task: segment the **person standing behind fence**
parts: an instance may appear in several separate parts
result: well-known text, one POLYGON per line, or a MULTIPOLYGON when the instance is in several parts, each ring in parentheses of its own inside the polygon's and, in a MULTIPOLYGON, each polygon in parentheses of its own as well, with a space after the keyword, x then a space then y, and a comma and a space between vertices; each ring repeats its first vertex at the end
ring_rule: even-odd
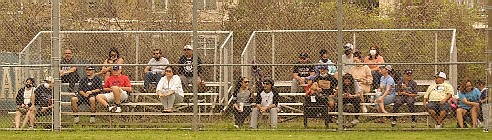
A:
MULTIPOLYGON (((83 103, 85 103, 90 106, 90 109, 91 113, 95 113, 96 109, 96 101, 95 97, 102 91, 102 79, 99 77, 95 76, 95 68, 92 66, 88 66, 85 68, 87 76, 80 80, 79 91, 76 95, 76 97, 72 97, 71 100, 72 109, 74 113, 78 113, 78 106, 79 106, 83 103)), ((89 121, 90 123, 94 123, 95 121, 95 116, 91 114, 89 121)), ((75 114, 74 118, 74 122, 76 125, 79 121, 79 116, 75 114)))
POLYGON ((374 47, 371 47, 369 52, 369 56, 366 56, 364 60, 364 63, 367 63, 371 71, 373 79, 373 84, 372 88, 375 89, 379 88, 380 81, 379 81, 382 75, 381 76, 380 70, 378 66, 378 64, 385 63, 384 59, 379 50, 376 46, 372 46, 374 47))
MULTIPOLYGON (((299 92, 298 90, 299 86, 307 84, 306 83, 305 78, 309 77, 310 76, 314 76, 315 72, 314 73, 314 68, 313 66, 301 65, 295 65, 293 68, 293 76, 291 88, 291 93, 295 93, 299 92)), ((295 64, 310 64, 311 62, 307 53, 300 53, 298 62, 295 64)))
POLYGON ((459 128, 464 128, 464 117, 466 113, 470 112, 471 114, 472 123, 472 127, 475 128, 477 127, 477 119, 478 111, 480 103, 480 94, 481 94, 479 90, 473 86, 472 81, 466 78, 460 84, 458 96, 459 96, 458 103, 458 108, 456 112, 459 128))
POLYGON ((447 102, 451 97, 454 92, 454 89, 451 84, 445 83, 446 75, 444 72, 439 72, 435 74, 435 83, 429 86, 424 96, 423 104, 426 108, 430 115, 434 120, 436 122, 435 127, 436 128, 442 128, 443 122, 443 120, 446 115, 449 110, 450 112, 450 106, 448 102, 447 102))
POLYGON ((256 98, 256 107, 252 108, 250 127, 251 128, 255 129, 257 128, 257 124, 258 116, 263 114, 264 113, 270 112, 270 122, 271 128, 276 128, 277 126, 277 122, 278 114, 277 114, 280 110, 279 106, 278 105, 279 99, 279 95, 275 88, 274 87, 274 80, 268 78, 263 81, 263 89, 258 91, 256 98))
MULTIPOLYGON (((354 66, 350 68, 350 72, 349 72, 358 83, 362 91, 362 94, 369 93, 371 89, 371 84, 372 86, 373 79, 370 68, 366 65, 364 64, 362 59, 361 52, 357 50, 354 52, 354 56, 353 60, 357 65, 354 66)), ((363 105, 361 108, 363 113, 367 112, 367 107, 363 105)), ((364 102, 364 96, 361 97, 362 102, 364 102)))
MULTIPOLYGON (((63 66, 65 67, 61 67, 60 74, 62 82, 63 83, 69 83, 69 87, 68 91, 71 92, 75 91, 75 83, 79 81, 79 76, 77 72, 77 67, 73 66, 63 66)), ((78 64, 78 62, 77 60, 73 58, 72 53, 73 53, 71 49, 68 48, 64 50, 64 57, 61 61, 60 64, 78 64)))
POLYGON ((163 76, 160 80, 157 85, 156 91, 158 96, 160 100, 163 105, 163 113, 172 113, 174 104, 178 102, 182 102, 183 101, 184 93, 182 86, 181 80, 179 76, 174 74, 174 67, 170 66, 165 69, 165 76, 163 76))
MULTIPOLYGON (((393 113, 398 113, 399 107, 404 103, 406 103, 409 110, 412 113, 416 112, 415 105, 415 98, 417 95, 417 84, 413 79, 413 70, 411 69, 407 69, 404 71, 404 75, 402 80, 398 81, 396 88, 397 95, 395 99, 395 103, 393 107, 393 113)), ((416 126, 416 117, 417 116, 413 115, 411 116, 412 120, 412 126, 410 127, 415 128, 416 126)), ((392 126, 393 127, 397 126, 396 125, 397 117, 393 117, 392 126)))
MULTIPOLYGON (((109 52, 108 57, 109 58, 105 59, 103 64, 122 64, 124 63, 124 59, 121 57, 119 52, 117 48, 111 48, 109 52)), ((105 80, 111 76, 111 72, 112 66, 103 66, 100 72, 99 72, 95 75, 101 75, 103 76, 103 80, 105 80)))
POLYGON ((489 120, 490 117, 488 113, 489 110, 491 105, 488 102, 488 88, 486 88, 486 85, 485 81, 481 80, 478 80, 477 84, 477 88, 481 91, 480 102, 481 106, 480 107, 480 111, 478 117, 481 123, 483 123, 483 125, 485 129, 485 131, 489 131, 487 129, 490 123, 489 120))
POLYGON ((129 96, 129 92, 132 92, 132 87, 129 80, 128 76, 122 74, 122 67, 120 66, 113 66, 112 69, 112 76, 110 76, 104 83, 103 90, 104 92, 108 92, 110 93, 101 94, 97 95, 96 98, 99 103, 108 109, 109 112, 119 113, 123 112, 122 111, 120 106, 123 101, 127 100, 129 96), (114 102, 116 106, 110 106, 109 103, 111 103, 114 102))
MULTIPOLYGON (((193 64, 192 66, 193 58, 193 47, 190 45, 185 45, 184 48, 184 55, 182 55, 179 59, 178 64, 186 64, 186 66, 180 66, 179 69, 179 75, 183 84, 184 91, 189 92, 192 90, 190 88, 193 83, 192 82, 194 81, 193 76, 193 64)), ((198 66, 197 71, 198 69, 198 74, 196 82, 198 82, 199 86, 201 84, 203 84, 202 78, 202 67, 200 66, 198 66)), ((198 65, 202 64, 202 61, 200 57, 198 55, 197 57, 197 61, 198 65)))
POLYGON ((33 105, 31 102, 32 93, 33 95, 36 88, 35 87, 35 82, 33 78, 27 78, 24 82, 25 87, 20 88, 16 97, 16 104, 17 104, 16 108, 16 112, 14 120, 15 120, 15 129, 19 129, 19 127, 22 115, 25 115, 24 122, 23 120, 22 128, 24 127, 27 122, 29 118, 27 117, 29 116, 31 112, 29 112, 29 107, 33 105))
POLYGON ((151 83, 154 83, 159 82, 159 81, 163 75, 166 75, 165 71, 167 66, 162 66, 165 65, 169 65, 169 60, 163 57, 162 58, 162 53, 160 49, 154 49, 153 52, 153 56, 148 63, 148 65, 162 65, 160 66, 146 66, 144 70, 144 93, 148 92, 148 88, 151 83))
POLYGON ((248 86, 249 86, 250 80, 245 77, 241 77, 237 80, 234 91, 232 94, 232 103, 234 108, 234 112, 235 122, 234 127, 238 129, 242 127, 243 124, 245 119, 250 115, 251 109, 250 103, 253 101, 254 96, 248 86))
POLYGON ((34 123, 37 116, 41 116, 51 114, 51 110, 53 107, 53 77, 49 76, 38 86, 34 92, 35 93, 31 95, 31 103, 34 103, 34 105, 31 105, 30 110, 29 116, 28 116, 30 124, 30 129, 34 128, 34 123))

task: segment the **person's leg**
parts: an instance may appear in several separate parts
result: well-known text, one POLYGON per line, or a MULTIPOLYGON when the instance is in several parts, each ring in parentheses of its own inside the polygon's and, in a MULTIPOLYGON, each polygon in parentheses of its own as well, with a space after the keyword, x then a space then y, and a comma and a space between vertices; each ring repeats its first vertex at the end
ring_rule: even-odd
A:
POLYGON ((113 95, 109 95, 112 93, 107 93, 105 94, 100 94, 96 96, 96 98, 97 102, 98 102, 103 106, 107 108, 109 108, 109 104, 108 101, 109 101, 108 97, 113 95))
MULTIPOLYGON (((415 108, 415 98, 413 97, 406 97, 406 99, 407 107, 408 107, 410 112, 413 113, 417 112, 416 111, 415 108)), ((413 115, 411 116, 412 122, 416 123, 417 120, 415 115, 413 115)))
POLYGON ((278 110, 279 112, 278 108, 271 108, 270 111, 271 126, 272 128, 276 128, 277 126, 278 114, 278 110))
POLYGON ((76 82, 78 82, 78 74, 75 72, 71 73, 68 75, 69 80, 68 78, 69 82, 69 92, 71 92, 76 91, 75 86, 76 82))
POLYGON ((93 114, 94 113, 96 112, 96 100, 94 96, 93 96, 89 98, 90 110, 93 114))
POLYGON ((377 71, 371 71, 371 72, 373 79, 372 89, 376 89, 379 88, 380 83, 380 79, 382 75, 377 71))
POLYGON ((466 113, 468 111, 462 108, 458 108, 456 111, 457 119, 459 127, 460 128, 464 128, 464 120, 463 118, 465 117, 463 117, 466 113))
POLYGON ((235 121, 235 125, 238 125, 238 127, 240 123, 239 119, 240 121, 240 115, 241 111, 240 113, 237 109, 233 108, 233 110, 235 121))
POLYGON ((447 111, 445 110, 441 110, 440 113, 438 120, 438 125, 442 125, 443 121, 443 120, 445 117, 447 113, 447 111))
POLYGON ((78 98, 79 94, 77 94, 77 97, 72 97, 71 100, 72 111, 75 113, 79 112, 78 111, 78 100, 79 102, 78 98))
POLYGON ((435 103, 433 103, 429 102, 426 106, 426 110, 427 109, 429 114, 433 120, 437 123, 438 120, 437 115, 435 108, 435 103))
POLYGON ((16 111, 15 118, 14 117, 15 124, 15 128, 18 129, 19 127, 22 114, 20 111, 16 111))
MULTIPOLYGON (((361 107, 361 99, 359 98, 352 98, 351 103, 352 103, 354 108, 354 112, 359 113, 361 113, 362 112, 361 107)), ((359 119, 359 115, 355 115, 354 118, 358 120, 359 119)))
POLYGON ((30 125, 30 127, 34 127, 34 123, 36 118, 36 114, 38 113, 37 107, 36 107, 30 111, 29 121, 30 125))
POLYGON ((258 116, 260 113, 259 109, 255 107, 253 108, 252 109, 251 117, 250 126, 252 128, 257 128, 257 122, 258 116))
POLYGON ((490 122, 489 121, 491 116, 489 116, 489 112, 491 105, 491 103, 486 103, 488 104, 482 104, 482 108, 481 113, 482 111, 484 121, 483 124, 485 125, 483 125, 485 129, 488 129, 489 127, 490 122))
POLYGON ((167 100, 168 102, 167 97, 159 97, 159 99, 161 102, 163 107, 163 111, 167 111, 167 108, 169 108, 168 105, 167 100))
POLYGON ((298 91, 299 81, 296 80, 298 79, 293 78, 292 81, 291 89, 290 92, 293 93, 297 93, 298 91))
POLYGON ((472 128, 477 128, 477 123, 478 107, 472 107, 470 110, 471 114, 472 124, 472 128))
MULTIPOLYGON (((398 113, 399 111, 399 107, 402 105, 403 101, 404 96, 403 98, 400 94, 400 96, 397 96, 396 95, 394 104, 393 109, 393 113, 398 113)), ((393 119, 392 120, 396 122, 397 121, 397 117, 395 116, 391 118, 393 119)))
POLYGON ((175 101, 176 98, 174 97, 178 94, 177 93, 173 93, 175 94, 172 94, 168 96, 167 97, 167 101, 168 105, 166 106, 168 106, 167 111, 168 109, 171 113, 173 110, 173 108, 175 101))
POLYGON ((251 108, 249 107, 245 107, 247 106, 243 107, 243 113, 242 111, 239 115, 239 121, 238 123, 239 127, 242 127, 243 124, 245 119, 248 117, 251 111, 251 108))
POLYGON ((149 71, 145 73, 144 78, 144 86, 143 88, 145 92, 148 92, 148 89, 149 85, 152 81, 153 73, 149 71))
POLYGON ((335 105, 336 101, 336 99, 329 97, 328 98, 328 104, 330 108, 330 110, 334 111, 336 107, 335 105))
POLYGON ((27 124, 30 119, 32 112, 30 111, 28 111, 25 115, 24 119, 20 128, 24 128, 26 124, 27 124))

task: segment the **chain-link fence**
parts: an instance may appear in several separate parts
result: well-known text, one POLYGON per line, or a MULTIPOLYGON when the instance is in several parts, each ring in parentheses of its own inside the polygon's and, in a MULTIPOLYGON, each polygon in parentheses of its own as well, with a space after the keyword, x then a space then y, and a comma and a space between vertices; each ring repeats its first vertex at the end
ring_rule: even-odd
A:
MULTIPOLYGON (((2 50, 16 52, 2 55, 1 76, 1 115, 0 128, 11 128, 22 124, 28 111, 29 94, 36 93, 36 108, 38 112, 50 112, 53 94, 60 94, 61 122, 62 128, 71 129, 85 128, 94 129, 189 129, 193 124, 193 105, 191 85, 196 82, 198 86, 198 124, 202 129, 213 130, 247 129, 251 127, 262 129, 342 129, 354 130, 379 129, 425 129, 437 125, 424 106, 424 96, 429 86, 435 83, 435 74, 441 70, 446 74, 447 82, 453 86, 453 100, 458 100, 458 87, 466 76, 471 78, 475 87, 477 79, 485 79, 484 50, 485 45, 484 30, 476 28, 483 25, 483 1, 462 1, 454 3, 387 1, 345 1, 342 8, 344 19, 342 38, 344 46, 337 46, 336 1, 297 1, 199 0, 198 5, 198 46, 185 46, 192 44, 192 0, 101 1, 97 0, 75 1, 62 1, 61 7, 60 58, 62 62, 73 56, 77 64, 61 64, 64 72, 77 68, 72 77, 54 75, 50 25, 51 2, 42 0, 1 1, 0 30, 2 50), (385 77, 384 69, 391 69, 394 83, 385 99, 379 99, 380 77, 385 77), (111 94, 87 95, 79 90, 99 91, 96 82, 81 81, 92 71, 87 65, 95 66, 94 74, 101 79, 105 91, 111 94), (116 65, 123 66, 122 74, 127 76, 132 89, 113 89, 112 72, 120 70, 116 65), (201 80, 195 81, 190 73, 192 57, 187 54, 196 51, 201 60, 199 76, 201 80), (168 68, 160 66, 173 66, 172 72, 184 77, 177 78, 182 82, 180 87, 171 87, 172 79, 159 79, 167 73, 168 68), (369 63, 382 61, 370 58, 371 48, 376 48, 384 60, 383 64, 390 64, 392 68, 380 67, 369 63), (49 92, 51 76, 62 81, 60 93, 49 92), (351 51, 361 60, 349 61, 337 51, 341 47, 351 51), (106 102, 118 94, 130 95, 119 103, 117 98, 107 106, 106 102), (338 63, 350 67, 341 74, 335 72, 338 63), (157 60, 159 55, 170 63, 148 62, 157 60), (35 88, 24 88, 32 82, 26 78, 33 78, 35 88), (415 83, 406 81, 409 77, 409 70, 415 83), (335 96, 338 91, 346 93, 339 97, 335 96), (166 95, 167 91, 174 91, 174 96, 166 95), (384 102, 385 108, 379 107, 379 101, 384 102), (90 105, 95 102, 95 112, 90 105), (326 72, 333 76, 324 77, 326 72), (276 104, 266 108, 270 104, 276 104)), ((51 128, 57 115, 36 113, 35 128, 51 128)), ((449 108, 443 123, 445 129, 458 127, 456 109, 449 108)), ((472 115, 465 115, 464 120, 469 128, 473 125, 472 115)), ((28 118, 25 127, 32 126, 28 118)), ((480 111, 487 111, 485 106, 480 111)))

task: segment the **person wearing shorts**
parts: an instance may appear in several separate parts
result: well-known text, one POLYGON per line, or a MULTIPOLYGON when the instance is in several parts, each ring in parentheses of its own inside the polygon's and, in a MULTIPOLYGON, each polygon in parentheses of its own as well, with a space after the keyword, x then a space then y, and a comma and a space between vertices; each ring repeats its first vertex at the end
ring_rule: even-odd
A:
POLYGON ((434 76, 435 78, 435 84, 430 85, 424 95, 423 105, 424 105, 429 113, 429 115, 433 118, 436 123, 435 128, 442 128, 443 122, 443 120, 447 113, 450 109, 449 103, 447 102, 451 97, 454 92, 454 88, 449 84, 444 82, 446 78, 446 74, 443 72, 439 72, 434 76))
MULTIPOLYGON (((79 106, 83 103, 85 103, 90 106, 90 111, 95 114, 96 106, 96 101, 95 96, 99 94, 102 90, 102 79, 99 77, 95 76, 95 68, 92 66, 87 66, 85 70, 86 70, 87 77, 83 78, 80 82, 79 92, 76 95, 76 97, 72 97, 71 102, 73 112, 76 113, 78 112, 78 106, 79 106)), ((95 116, 91 114, 90 119, 90 123, 94 123, 95 121, 95 116)), ((79 121, 79 119, 78 115, 75 115, 74 122, 76 125, 79 121)))
POLYGON ((108 93, 102 94, 100 94, 96 96, 97 101, 102 105, 107 108, 109 112, 119 113, 123 112, 122 111, 120 106, 122 102, 127 100, 129 96, 128 93, 133 91, 132 90, 132 89, 129 78, 125 75, 122 74, 122 67, 120 66, 113 66, 112 69, 112 76, 109 77, 105 82, 103 87, 103 91, 108 93), (113 103, 116 105, 110 106, 110 105, 109 103, 113 103))

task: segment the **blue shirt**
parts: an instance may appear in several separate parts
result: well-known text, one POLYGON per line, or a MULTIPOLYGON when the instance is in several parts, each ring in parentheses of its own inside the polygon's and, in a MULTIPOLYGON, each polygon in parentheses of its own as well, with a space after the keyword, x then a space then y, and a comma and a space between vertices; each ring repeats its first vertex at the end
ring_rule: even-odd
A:
POLYGON ((385 78, 383 75, 380 80, 380 84, 381 92, 384 94, 385 91, 387 86, 390 86, 390 90, 388 94, 389 95, 395 95, 395 83, 394 79, 390 76, 389 75, 385 78))
POLYGON ((481 92, 476 88, 473 88, 473 90, 469 92, 465 93, 461 93, 461 92, 457 95, 459 95, 458 103, 458 107, 460 108, 469 109, 472 107, 468 105, 463 102, 463 99, 467 98, 467 101, 472 102, 477 102, 477 104, 480 100, 480 96, 481 92))

